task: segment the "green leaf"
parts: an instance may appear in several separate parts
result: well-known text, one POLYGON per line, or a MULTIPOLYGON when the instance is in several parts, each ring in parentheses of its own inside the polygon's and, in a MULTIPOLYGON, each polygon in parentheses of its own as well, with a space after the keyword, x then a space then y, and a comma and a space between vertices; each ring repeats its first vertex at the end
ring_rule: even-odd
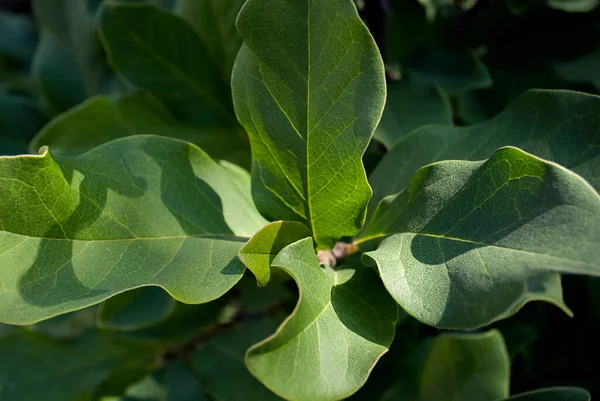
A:
POLYGON ((115 86, 114 77, 106 62, 104 53, 93 26, 94 17, 100 0, 81 1, 71 4, 70 0, 63 0, 50 2, 43 0, 33 0, 34 13, 40 27, 40 40, 34 56, 32 71, 44 99, 55 113, 62 112, 76 105, 91 95, 111 92, 115 86))
POLYGON ((592 396, 584 389, 573 387, 555 387, 553 388, 549 388, 531 391, 507 398, 506 400, 527 401, 590 401, 592 396))
POLYGON ((489 72, 474 53, 468 50, 431 49, 431 50, 419 52, 401 64, 408 77, 416 81, 438 85, 445 91, 452 94, 459 94, 466 91, 490 87, 492 82, 489 72))
POLYGON ((319 266, 314 250, 312 239, 307 238, 286 246, 271 264, 286 271, 296 282, 300 291, 298 303, 294 311, 273 335, 249 349, 246 355, 246 363, 250 372, 277 394, 289 400, 309 400, 314 401, 342 399, 357 391, 365 382, 371 370, 379 358, 387 351, 394 336, 398 313, 397 306, 381 287, 380 281, 372 271, 355 262, 348 263, 337 270, 319 266))
POLYGON ((453 125, 452 108, 448 97, 439 87, 409 80, 404 80, 397 82, 389 82, 387 89, 387 102, 380 122, 373 137, 390 149, 404 136, 417 128, 430 124, 453 125))
POLYGON ((244 365, 244 353, 249 346, 270 334, 277 328, 278 321, 270 317, 264 317, 259 319, 247 320, 231 329, 219 332, 191 356, 194 370, 203 383, 206 393, 216 400, 223 401, 238 401, 255 400, 259 401, 280 400, 278 396, 272 393, 250 374, 244 365), (236 378, 233 384, 231 379, 236 378))
POLYGON ((568 81, 579 82, 591 82, 600 92, 600 74, 597 73, 600 69, 600 47, 597 47, 596 49, 588 54, 576 59, 555 64, 554 68, 558 74, 568 81))
POLYGON ((364 223, 366 205, 371 194, 361 159, 382 112, 385 98, 384 68, 375 43, 359 17, 352 0, 248 0, 237 18, 237 27, 245 42, 236 60, 232 78, 234 105, 239 119, 249 135, 252 149, 252 191, 259 210, 269 219, 299 221, 309 227, 320 249, 330 248, 341 237, 355 234, 364 223))
POLYGON ((200 383, 191 372, 180 363, 176 362, 162 369, 155 372, 129 387, 126 391, 124 397, 109 398, 110 401, 207 401, 202 392, 200 383))
POLYGON ((427 15, 428 19, 433 20, 437 16, 438 9, 446 7, 449 8, 453 8, 460 7, 464 11, 466 11, 473 7, 476 4, 477 0, 465 0, 458 3, 453 0, 418 0, 423 6, 426 10, 427 15))
POLYGON ((386 2, 388 6, 386 24, 386 62, 395 63, 410 56, 416 52, 428 48, 433 47, 435 40, 433 25, 427 20, 425 8, 419 2, 412 0, 394 0, 386 2))
POLYGON ((444 334, 437 337, 431 343, 428 355, 422 370, 418 386, 418 401, 454 400, 467 401, 493 401, 509 396, 510 362, 501 333, 495 329, 484 333, 462 334, 444 334))
POLYGON ((535 155, 558 163, 584 177, 596 190, 600 190, 600 138, 597 127, 600 126, 600 97, 581 93, 565 91, 529 91, 514 102, 497 117, 478 125, 466 127, 453 127, 431 126, 416 131, 405 137, 389 152, 371 175, 370 182, 373 187, 374 194, 369 206, 372 211, 379 201, 388 195, 396 193, 404 189, 415 172, 424 165, 443 160, 481 160, 487 158, 497 149, 503 146, 515 146, 535 155))
POLYGON ((235 118, 232 113, 229 92, 219 73, 209 61, 209 53, 192 28, 184 21, 178 17, 149 4, 137 3, 105 2, 98 12, 98 25, 100 37, 108 55, 108 60, 111 66, 124 81, 135 87, 147 90, 152 93, 178 117, 203 125, 235 124, 235 118))
POLYGON ((193 27, 206 47, 214 64, 222 71, 224 82, 230 82, 234 61, 243 41, 238 34, 235 25, 235 19, 246 0, 178 0, 175 12, 178 15, 193 27))
POLYGON ((39 130, 47 120, 35 103, 23 95, 8 93, 0 90, 0 155, 10 155, 21 154, 26 152, 28 142, 39 130))
POLYGON ((98 311, 98 327, 122 331, 129 331, 152 326, 165 319, 172 313, 175 306, 175 301, 170 295, 160 288, 156 287, 142 287, 115 296, 102 303, 98 311))
POLYGON ((387 289, 406 311, 424 323, 438 327, 468 329, 479 327, 514 314, 524 303, 533 300, 544 300, 555 304, 570 314, 562 299, 559 272, 600 275, 600 196, 585 180, 558 165, 541 160, 515 148, 501 148, 489 160, 482 162, 452 161, 437 163, 419 170, 404 192, 387 198, 378 206, 360 241, 387 236, 377 250, 366 254, 366 259, 376 264, 387 289))
POLYGON ((303 238, 310 237, 311 233, 302 223, 286 221, 277 221, 265 226, 250 239, 239 252, 239 258, 244 264, 255 276, 259 286, 263 286, 280 283, 289 277, 285 272, 270 266, 276 255, 286 246, 303 238))
POLYGON ((239 301, 245 311, 249 313, 263 313, 274 309, 278 309, 289 303, 293 304, 296 298, 294 291, 287 287, 282 285, 277 285, 265 287, 258 287, 254 276, 246 273, 243 279, 238 283, 236 287, 239 291, 239 301))
POLYGON ((211 157, 249 165, 248 148, 239 136, 233 136, 228 129, 215 127, 200 129, 178 121, 151 95, 145 92, 109 97, 99 96, 88 99, 80 105, 52 120, 32 141, 29 148, 31 153, 35 153, 43 146, 49 146, 54 155, 77 155, 109 141, 127 136, 145 134, 159 135, 193 142, 207 152, 211 157))
POLYGON ((54 157, 47 151, 40 156, 0 157, 0 179, 3 183, 0 192, 0 249, 3 278, 0 288, 0 322, 26 324, 94 304, 126 290, 149 285, 161 286, 178 300, 188 303, 203 303, 220 297, 241 278, 244 268, 237 258, 237 253, 245 241, 267 222, 256 211, 251 199, 249 175, 234 165, 213 162, 202 150, 185 142, 154 136, 136 136, 116 140, 75 158, 54 157))
POLYGON ((599 6, 597 0, 548 0, 548 5, 553 8, 569 12, 575 12, 584 13, 589 12, 593 10, 599 6))
POLYGON ((136 361, 141 364, 151 365, 153 360, 154 347, 137 343, 119 341, 109 336, 102 334, 85 335, 77 340, 68 342, 52 339, 42 334, 20 330, 0 339, 0 401, 91 401, 93 395, 102 382, 116 366, 136 361))
POLYGON ((25 64, 29 63, 33 55, 37 39, 37 35, 35 27, 32 21, 28 16, 16 14, 6 11, 0 9, 0 32, 3 32, 0 36, 0 56, 4 56, 25 64))

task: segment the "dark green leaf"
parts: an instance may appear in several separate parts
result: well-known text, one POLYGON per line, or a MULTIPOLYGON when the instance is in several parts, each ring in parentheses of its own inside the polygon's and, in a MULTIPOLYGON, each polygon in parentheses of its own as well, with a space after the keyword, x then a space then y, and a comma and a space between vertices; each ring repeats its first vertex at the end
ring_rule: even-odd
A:
POLYGON ((418 401, 425 401, 453 400, 458 401, 494 401, 507 397, 509 393, 510 363, 502 335, 497 329, 482 333, 466 334, 446 334, 436 337, 432 342, 418 384, 418 401))
POLYGON ((598 7, 598 0, 548 0, 548 4, 550 7, 569 12, 578 12, 583 13, 591 11, 598 7))
POLYGON ((171 312, 172 313, 175 306, 175 300, 167 293, 162 289, 158 287, 142 287, 115 296, 102 303, 98 312, 98 325, 103 328, 124 331, 135 330, 153 325, 167 318, 171 312))
POLYGON ((32 66, 32 73, 45 100, 54 112, 62 112, 78 104, 88 96, 113 91, 115 83, 113 75, 106 63, 104 53, 93 26, 94 17, 100 0, 80 1, 61 0, 57 1, 33 0, 33 7, 41 31, 40 41, 36 50, 32 66))
POLYGON ((263 286, 280 283, 289 277, 286 273, 276 268, 271 268, 271 263, 277 254, 286 246, 301 239, 312 236, 310 232, 302 223, 286 221, 279 221, 271 223, 263 228, 258 232, 240 249, 239 258, 244 264, 255 276, 259 286, 263 286))
POLYGON ((439 9, 444 7, 452 9, 458 7, 465 11, 471 8, 476 4, 477 0, 465 0, 458 2, 454 0, 418 0, 425 8, 429 19, 434 19, 439 9))
POLYGON ((424 323, 438 327, 469 329, 479 327, 515 313, 523 304, 531 300, 545 300, 553 303, 570 313, 562 301, 560 278, 555 272, 600 275, 600 196, 584 179, 559 166, 534 157, 514 148, 501 148, 486 162, 451 161, 438 163, 419 169, 404 192, 387 198, 378 206, 360 241, 391 235, 382 242, 378 250, 366 254, 368 259, 377 264, 382 278, 388 290, 406 311, 424 323))
POLYGON ((195 372, 202 381, 207 393, 216 400, 223 401, 239 401, 254 400, 261 401, 280 400, 280 398, 273 394, 249 373, 244 364, 244 353, 249 346, 270 334, 277 328, 278 320, 266 317, 255 320, 247 320, 231 329, 217 333, 205 344, 201 345, 200 349, 193 354, 192 361, 195 372), (233 384, 231 379, 236 378, 233 384))
POLYGON ((151 365, 153 361, 153 346, 119 341, 102 334, 86 335, 74 341, 66 342, 53 339, 39 333, 20 330, 0 339, 0 401, 91 401, 96 390, 112 369, 119 364, 131 363, 136 360, 141 364, 151 365))
POLYGON ((374 41, 361 21, 351 0, 272 0, 249 0, 238 16, 237 27, 245 42, 237 58, 232 78, 233 97, 237 115, 250 136, 253 158, 253 196, 260 211, 269 218, 304 222, 311 230, 319 248, 329 248, 343 236, 355 234, 363 224, 366 204, 371 194, 361 159, 380 117, 384 105, 385 89, 383 64, 374 41))
POLYGON ((25 324, 97 303, 123 291, 147 285, 156 285, 164 288, 178 300, 188 303, 202 303, 220 297, 241 278, 244 268, 237 258, 237 253, 245 241, 266 223, 256 210, 250 198, 249 174, 236 166, 214 162, 202 150, 185 142, 154 136, 136 136, 116 140, 75 158, 54 157, 47 151, 40 156, 0 157, 0 205, 0 249, 3 277, 0 295, 0 321, 25 324))
POLYGON ((432 84, 437 84, 445 91, 452 94, 458 94, 470 90, 485 88, 492 85, 492 81, 488 71, 475 54, 468 50, 459 51, 443 49, 434 49, 418 53, 401 64, 407 75, 414 80, 432 84))
POLYGON ((109 63, 124 81, 135 87, 150 91, 178 117, 183 118, 204 126, 226 124, 233 128, 235 121, 231 108, 231 99, 228 91, 218 72, 211 63, 208 51, 192 28, 183 20, 150 4, 115 2, 106 2, 99 10, 98 23, 101 40, 108 54, 109 63))
POLYGON ((300 297, 294 311, 273 335, 249 349, 246 355, 246 363, 250 372, 276 393, 289 400, 299 401, 339 400, 352 394, 363 385, 375 363, 388 349, 394 335, 398 312, 397 307, 381 286, 381 282, 371 270, 355 262, 348 263, 337 270, 319 266, 314 250, 312 239, 307 238, 286 246, 271 264, 286 271, 296 282, 300 291, 300 297))
POLYGON ((452 108, 447 95, 436 86, 408 80, 403 80, 399 82, 392 82, 387 86, 388 91, 386 105, 380 122, 373 137, 390 149, 403 137, 415 129, 429 124, 452 125, 453 121, 452 108))
POLYGON ((527 401, 590 401, 592 396, 584 389, 573 387, 555 387, 544 389, 536 390, 524 393, 507 398, 506 400, 527 401))
POLYGON ((126 391, 124 397, 114 398, 109 401, 207 401, 202 392, 200 383, 192 373, 179 362, 175 362, 167 367, 155 372, 129 387, 126 391))
POLYGON ((3 32, 0 36, 0 57, 4 56, 10 59, 15 60, 24 64, 28 64, 32 58, 37 39, 37 35, 35 27, 32 20, 28 16, 15 14, 0 9, 0 32, 3 32))
POLYGON ((424 165, 443 160, 479 160, 487 158, 497 149, 503 146, 516 146, 528 152, 560 164, 584 177, 596 190, 600 190, 600 136, 597 131, 600 124, 600 97, 570 91, 530 91, 519 98, 495 118, 478 125, 467 127, 428 127, 415 131, 401 140, 386 156, 370 177, 370 182, 373 187, 374 194, 369 206, 372 211, 379 201, 388 195, 396 193, 404 189, 415 172, 424 165))
POLYGON ((0 91, 0 155, 12 155, 25 153, 27 149, 27 144, 31 139, 39 130, 47 120, 35 103, 23 95, 15 94, 11 94, 4 91, 0 91))
POLYGON ((231 130, 217 127, 199 129, 178 121, 150 94, 143 92, 110 97, 94 97, 73 109, 55 118, 34 138, 30 145, 30 152, 35 153, 43 146, 49 146, 54 155, 77 155, 109 141, 119 138, 133 135, 148 134, 158 135, 190 141, 198 145, 213 158, 224 159, 244 165, 249 164, 249 154, 248 147, 239 136, 231 135, 231 130))
POLYGON ((214 64, 222 71, 224 81, 229 83, 234 62, 242 42, 241 38, 236 31, 235 20, 245 0, 178 0, 175 12, 179 15, 193 27, 206 47, 214 64))
POLYGON ((393 0, 387 1, 388 9, 388 18, 386 22, 386 50, 387 56, 386 63, 395 63, 410 56, 417 51, 431 47, 435 42, 433 26, 429 22, 426 17, 426 11, 422 4, 413 0, 393 0))
POLYGON ((564 78, 569 81, 579 82, 586 81, 592 83, 600 92, 600 74, 597 72, 600 71, 600 47, 597 47, 595 50, 588 54, 574 60, 558 63, 554 66, 555 70, 564 78))

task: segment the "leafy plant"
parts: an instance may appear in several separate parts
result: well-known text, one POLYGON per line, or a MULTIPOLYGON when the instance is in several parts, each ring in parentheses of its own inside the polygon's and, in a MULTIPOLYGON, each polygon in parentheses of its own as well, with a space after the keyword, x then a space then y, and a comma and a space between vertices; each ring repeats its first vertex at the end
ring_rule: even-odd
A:
MULTIPOLYGON (((545 301, 573 317, 562 290, 563 275, 600 276, 600 117, 595 48, 550 65, 558 80, 534 90, 530 80, 512 95, 500 94, 495 79, 511 69, 479 54, 468 42, 456 46, 440 43, 447 26, 479 11, 485 2, 394 1, 389 12, 388 36, 409 19, 424 34, 414 42, 401 44, 384 65, 379 48, 352 0, 105 1, 51 8, 41 0, 33 2, 40 31, 35 51, 0 40, 1 65, 12 86, 0 90, 0 144, 3 154, 31 152, 0 159, 0 323, 0 401, 265 400, 555 400, 590 400, 589 392, 579 387, 549 387, 544 380, 531 380, 522 394, 511 396, 511 369, 532 354, 547 320, 523 323, 531 301, 545 301), (584 71, 586 93, 571 90, 578 71, 584 71)), ((0 20, 15 39, 31 40, 35 28, 26 18, 6 13, 0 20)), ((538 6, 582 13, 595 13, 588 2, 551 1, 538 6)), ((504 17, 517 19, 531 11, 507 0, 501 7, 504 17)), ((597 309, 589 314, 589 328, 596 324, 597 309)), ((503 51, 491 40, 492 56, 503 51)), ((371 13, 374 2, 366 3, 363 15, 371 13)), ((584 281, 590 294, 598 283, 584 281)), ((573 384, 597 385, 592 379, 573 384)))

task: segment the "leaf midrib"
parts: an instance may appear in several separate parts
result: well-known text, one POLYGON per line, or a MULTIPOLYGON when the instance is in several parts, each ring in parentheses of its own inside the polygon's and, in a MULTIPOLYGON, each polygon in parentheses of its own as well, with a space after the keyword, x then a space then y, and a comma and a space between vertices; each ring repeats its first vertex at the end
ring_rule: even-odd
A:
POLYGON ((454 237, 430 233, 408 232, 398 232, 400 233, 382 234, 370 237, 364 238, 354 243, 359 244, 370 240, 397 235, 405 235, 424 236, 433 238, 459 242, 472 244, 481 246, 482 247, 491 247, 503 249, 510 251, 524 253, 537 256, 542 256, 572 263, 582 264, 588 266, 594 266, 587 262, 578 260, 570 259, 563 257, 530 251, 523 249, 513 248, 506 246, 500 245, 496 243, 492 244, 454 237))
POLYGON ((239 236, 224 234, 211 234, 177 235, 149 237, 102 239, 87 239, 65 238, 46 237, 22 234, 8 231, 0 231, 2 233, 26 238, 27 239, 34 239, 54 241, 66 241, 88 243, 119 242, 128 241, 126 242, 141 241, 145 241, 177 239, 200 238, 204 238, 218 240, 230 240, 236 242, 248 241, 248 238, 239 236))

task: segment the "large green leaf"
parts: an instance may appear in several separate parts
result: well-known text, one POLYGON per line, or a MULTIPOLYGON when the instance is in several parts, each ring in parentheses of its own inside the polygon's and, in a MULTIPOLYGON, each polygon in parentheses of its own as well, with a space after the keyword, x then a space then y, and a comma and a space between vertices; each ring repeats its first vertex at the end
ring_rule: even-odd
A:
POLYGON ((506 400, 525 401, 590 401, 591 397, 589 393, 584 389, 573 387, 556 387, 552 388, 549 388, 531 391, 513 396, 506 399, 506 400))
POLYGON ((285 221, 277 221, 265 226, 250 239, 239 252, 239 258, 250 271, 255 275, 258 285, 262 286, 279 283, 289 277, 286 273, 276 268, 271 268, 271 263, 278 253, 286 246, 303 238, 310 237, 311 233, 302 223, 285 221))
POLYGON ((314 401, 342 399, 357 391, 364 383, 377 360, 386 352, 393 338, 398 314, 397 306, 381 287, 381 283, 374 273, 357 262, 349 262, 337 270, 319 266, 313 247, 313 239, 307 238, 286 246, 272 262, 273 266, 285 270, 296 282, 300 291, 300 297, 294 311, 273 335, 249 349, 246 355, 246 363, 250 372, 276 393, 289 400, 307 400, 314 401))
POLYGON ((190 24, 194 28, 207 49, 215 66, 221 70, 225 82, 229 83, 234 62, 242 42, 241 38, 236 31, 235 20, 245 0, 178 0, 175 12, 190 24))
POLYGON ((366 204, 371 194, 361 159, 382 112, 385 97, 384 68, 376 46, 368 31, 361 21, 351 0, 249 0, 242 9, 237 20, 237 27, 245 42, 236 60, 232 78, 232 85, 236 114, 249 135, 253 154, 252 191, 259 210, 270 219, 300 221, 310 228, 319 248, 329 248, 343 236, 356 234, 364 222, 366 204))
POLYGON ((569 91, 529 91, 514 102, 505 110, 493 119, 475 126, 463 127, 430 126, 416 131, 401 139, 386 156, 370 176, 370 182, 373 187, 374 195, 369 206, 372 211, 379 201, 388 195, 396 193, 404 189, 415 172, 423 166, 441 160, 481 160, 487 158, 498 148, 504 146, 516 146, 528 152, 560 164, 584 177, 596 190, 600 190, 600 136, 597 131, 600 124, 600 97, 569 91))
POLYGON ((109 141, 126 136, 146 134, 158 135, 190 141, 198 145, 213 158, 224 159, 245 165, 249 164, 248 147, 239 136, 230 135, 230 130, 216 127, 199 129, 178 121, 151 95, 145 92, 110 97, 100 96, 89 99, 80 105, 52 120, 33 140, 30 145, 30 153, 36 153, 41 146, 49 146, 54 155, 77 155, 109 141))
POLYGON ((40 156, 0 157, 0 205, 0 270, 2 274, 0 289, 0 321, 25 324, 96 303, 123 291, 147 285, 156 285, 164 288, 178 300, 188 303, 203 303, 219 297, 235 284, 243 274, 244 267, 237 259, 237 253, 244 241, 266 223, 256 210, 250 198, 249 174, 236 166, 212 161, 202 150, 185 142, 154 136, 136 136, 116 140, 75 158, 54 157, 47 151, 40 156))
POLYGON ((424 323, 438 327, 457 328, 476 328, 515 313, 524 303, 536 299, 547 300, 567 310, 563 303, 558 272, 599 275, 600 269, 600 196, 585 180, 560 166, 539 159, 515 148, 501 148, 486 162, 449 161, 433 164, 418 171, 404 192, 387 198, 378 206, 360 241, 388 236, 375 251, 366 254, 367 259, 377 264, 382 278, 388 290, 406 311, 424 323))
POLYGON ((373 137, 390 149, 404 136, 415 129, 429 124, 452 125, 453 121, 452 108, 448 96, 437 86, 420 83, 405 79, 399 82, 392 82, 388 84, 388 89, 386 105, 380 122, 373 137))
POLYGON ((34 56, 32 71, 44 99, 55 112, 62 112, 76 105, 89 96, 114 90, 114 77, 106 62, 103 50, 94 29, 93 22, 100 0, 80 1, 61 0, 49 2, 45 0, 33 0, 33 6, 40 29, 40 40, 34 56))
POLYGON ((507 397, 509 393, 510 363, 505 344, 500 331, 492 330, 484 333, 462 334, 444 334, 435 338, 432 342, 418 381, 418 395, 415 400, 424 401, 494 401, 507 397))
POLYGON ((106 2, 98 12, 98 23, 101 40, 107 52, 110 65, 124 81, 136 87, 150 91, 170 109, 177 117, 184 118, 202 125, 223 124, 234 125, 235 121, 231 107, 231 99, 225 83, 211 62, 208 51, 192 28, 184 21, 178 17, 149 4, 137 3, 106 2))
POLYGON ((192 355, 192 362, 194 370, 203 383, 206 392, 216 400, 221 401, 245 401, 250 400, 265 401, 280 400, 280 398, 271 392, 250 374, 244 364, 244 354, 248 347, 273 332, 277 327, 278 322, 275 318, 263 317, 263 318, 244 321, 234 328, 217 333, 205 344, 192 355))
POLYGON ((42 334, 23 330, 19 331, 0 339, 0 401, 91 401, 93 395, 102 382, 109 375, 110 371, 120 365, 136 363, 149 366, 153 363, 154 349, 149 343, 145 345, 129 341, 123 342, 102 334, 85 335, 74 341, 64 342, 50 338, 42 334))

